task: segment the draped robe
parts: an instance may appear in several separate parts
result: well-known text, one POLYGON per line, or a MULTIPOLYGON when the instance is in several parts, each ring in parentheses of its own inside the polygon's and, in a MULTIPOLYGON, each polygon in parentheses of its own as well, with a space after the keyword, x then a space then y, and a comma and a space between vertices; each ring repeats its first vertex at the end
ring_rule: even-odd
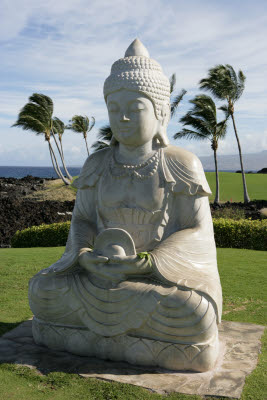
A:
POLYGON ((210 191, 201 163, 193 154, 175 146, 169 146, 160 150, 160 160, 158 169, 165 186, 165 195, 160 218, 153 220, 153 224, 148 224, 151 228, 149 239, 136 241, 137 252, 150 251, 154 271, 146 276, 130 278, 109 289, 97 287, 90 278, 90 274, 79 266, 78 258, 81 251, 93 247, 95 238, 100 231, 110 226, 105 225, 103 217, 104 207, 99 206, 99 193, 101 181, 109 169, 112 152, 110 148, 99 151, 88 158, 76 183, 78 191, 66 248, 62 258, 53 265, 37 274, 30 282, 29 292, 30 306, 36 317, 43 321, 71 326, 86 327, 97 335, 101 335, 106 337, 127 334, 176 343, 207 343, 217 335, 216 322, 220 322, 222 305, 221 288, 217 267, 215 245, 208 198, 210 191))

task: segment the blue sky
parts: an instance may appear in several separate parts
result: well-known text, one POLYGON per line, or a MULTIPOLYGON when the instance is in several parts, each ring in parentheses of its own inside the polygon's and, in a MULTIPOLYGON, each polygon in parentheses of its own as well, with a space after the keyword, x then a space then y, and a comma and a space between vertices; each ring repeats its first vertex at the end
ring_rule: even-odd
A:
MULTIPOLYGON (((217 64, 231 64, 236 70, 242 69, 247 78, 244 94, 236 105, 236 120, 243 152, 250 153, 267 149, 267 0, 241 1, 193 0, 134 0, 66 0, 62 1, 48 0, 0 0, 0 165, 50 165, 49 151, 43 137, 37 137, 32 133, 9 127, 15 122, 18 112, 33 92, 43 93, 53 98, 55 110, 54 115, 66 122, 75 114, 93 115, 96 119, 96 125, 89 135, 89 145, 95 141, 97 129, 108 121, 106 109, 102 93, 103 84, 113 62, 122 57, 133 38, 138 37, 148 49, 150 56, 160 62, 167 77, 175 72, 177 77, 177 89, 185 88, 187 93, 177 115, 170 123, 168 133, 171 142, 194 152, 199 156, 213 154, 208 142, 174 141, 171 136, 181 128, 178 120, 189 108, 188 100, 198 93, 198 81, 206 76, 207 70, 217 64)), ((86 151, 82 136, 67 131, 64 135, 65 158, 69 165, 82 165, 86 157, 86 151)), ((227 136, 219 145, 219 154, 237 154, 237 147, 232 128, 230 124, 227 136)))

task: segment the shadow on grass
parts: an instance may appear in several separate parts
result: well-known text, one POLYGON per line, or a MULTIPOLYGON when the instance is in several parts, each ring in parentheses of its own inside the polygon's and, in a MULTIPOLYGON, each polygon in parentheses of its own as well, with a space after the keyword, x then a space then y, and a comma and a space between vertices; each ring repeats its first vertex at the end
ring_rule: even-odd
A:
POLYGON ((23 321, 19 321, 14 323, 1 322, 0 320, 0 336, 4 335, 7 332, 15 328, 22 323, 26 321, 25 320, 21 320, 23 321))

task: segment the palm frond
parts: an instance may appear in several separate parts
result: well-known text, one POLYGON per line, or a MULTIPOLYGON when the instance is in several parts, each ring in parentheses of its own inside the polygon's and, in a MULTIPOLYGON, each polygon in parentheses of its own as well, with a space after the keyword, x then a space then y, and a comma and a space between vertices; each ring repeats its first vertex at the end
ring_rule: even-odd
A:
POLYGON ((238 77, 234 69, 231 65, 227 64, 225 65, 217 65, 208 71, 208 76, 199 82, 200 88, 209 91, 217 98, 221 100, 229 100, 233 103, 239 99, 243 92, 244 88, 245 77, 242 71, 239 70, 238 77))
POLYGON ((24 130, 29 130, 34 132, 38 135, 39 134, 45 133, 46 129, 46 127, 37 119, 29 115, 21 115, 17 120, 12 126, 12 127, 16 127, 16 126, 20 127, 24 130))
POLYGON ((217 139, 222 139, 226 136, 227 130, 227 126, 228 118, 227 118, 223 120, 217 124, 216 135, 217 139))
POLYGON ((172 118, 175 114, 180 103, 184 96, 187 92, 185 89, 182 89, 178 95, 174 97, 172 101, 171 102, 171 116, 172 118))
POLYGON ((177 132, 174 136, 175 139, 181 138, 185 138, 197 140, 203 140, 207 139, 211 141, 218 142, 218 138, 222 138, 226 135, 227 123, 228 116, 224 120, 217 124, 217 113, 216 106, 212 98, 209 96, 201 94, 196 96, 189 102, 192 104, 192 108, 182 117, 180 119, 180 123, 182 123, 184 127, 181 131, 177 132), (190 129, 186 128, 190 126, 190 129))
POLYGON ((70 121, 68 122, 70 122, 66 127, 66 129, 70 129, 78 133, 83 133, 83 134, 85 137, 90 130, 94 127, 95 123, 95 118, 91 116, 92 122, 90 126, 90 121, 88 117, 89 116, 75 115, 74 115, 70 121))
POLYGON ((29 97, 29 102, 25 104, 19 113, 17 122, 12 126, 20 126, 24 129, 29 130, 36 131, 37 134, 43 133, 50 130, 52 118, 53 108, 53 102, 51 98, 42 94, 35 93, 29 97))
POLYGON ((193 115, 205 121, 209 124, 211 129, 212 129, 216 126, 217 120, 217 115, 216 106, 214 102, 210 96, 205 95, 201 94, 203 95, 198 95, 193 99, 189 101, 193 106, 192 110, 189 112, 193 115))
POLYGON ((176 81, 176 75, 174 72, 169 79, 170 83, 170 93, 173 93, 174 89, 175 91, 176 81))
POLYGON ((52 121, 53 123, 54 133, 59 134, 57 135, 62 136, 64 132, 65 128, 65 126, 64 122, 59 119, 60 118, 54 117, 52 121))
POLYGON ((113 133, 112 134, 111 128, 109 124, 107 124, 100 128, 99 127, 98 135, 97 135, 100 140, 109 141, 113 138, 112 137, 113 133))
POLYGON ((236 96, 235 101, 237 101, 241 96, 245 88, 245 85, 246 77, 242 71, 240 69, 238 72, 238 82, 236 96))
POLYGON ((51 116, 50 117, 51 119, 53 112, 53 102, 51 98, 43 94, 35 93, 34 93, 29 97, 29 101, 34 103, 38 105, 51 116))
POLYGON ((27 116, 27 115, 31 116, 36 119, 37 119, 49 128, 49 127, 51 123, 51 119, 41 107, 35 104, 31 103, 27 103, 20 111, 18 117, 19 118, 23 116, 27 116))
POLYGON ((97 151, 103 148, 105 148, 109 146, 113 135, 109 124, 102 126, 99 130, 97 135, 98 139, 91 147, 97 151))
POLYGON ((101 149, 109 147, 109 144, 103 141, 99 140, 95 142, 94 143, 91 147, 92 148, 96 151, 101 150, 101 149))
POLYGON ((89 131, 92 130, 93 126, 94 128, 95 122, 95 117, 91 116, 91 121, 92 119, 91 125, 89 129, 89 131))
POLYGON ((225 118, 228 119, 230 115, 230 112, 228 104, 225 104, 218 108, 219 110, 223 111, 224 115, 225 113, 225 118))
POLYGON ((213 131, 213 126, 212 128, 209 122, 202 118, 199 118, 195 116, 190 111, 181 118, 180 119, 180 123, 183 123, 184 126, 189 126, 193 127, 196 131, 202 135, 207 136, 212 135, 213 131))
POLYGON ((189 129, 183 128, 183 129, 175 134, 174 134, 173 138, 176 139, 186 138, 192 140, 205 140, 210 139, 209 135, 207 135, 203 134, 198 131, 191 130, 189 129))

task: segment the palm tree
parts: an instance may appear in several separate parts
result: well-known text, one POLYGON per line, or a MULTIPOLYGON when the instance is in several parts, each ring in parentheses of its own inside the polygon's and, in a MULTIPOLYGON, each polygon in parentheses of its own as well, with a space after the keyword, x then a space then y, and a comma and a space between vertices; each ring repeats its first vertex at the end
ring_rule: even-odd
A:
POLYGON ((59 178, 67 185, 71 184, 63 175, 60 169, 50 140, 51 136, 52 124, 53 106, 53 102, 51 98, 42 94, 34 93, 29 98, 29 102, 23 107, 19 113, 17 120, 12 126, 20 126, 24 130, 30 130, 34 132, 38 135, 40 134, 44 134, 46 142, 47 141, 51 158, 54 169, 59 178))
POLYGON ((87 140, 87 134, 91 131, 95 124, 95 118, 91 117, 92 121, 91 125, 88 116, 76 115, 72 117, 73 118, 69 121, 70 123, 71 124, 67 126, 66 129, 70 129, 78 133, 82 133, 85 141, 88 155, 89 157, 89 152, 87 140))
POLYGON ((184 128, 179 132, 174 135, 174 139, 185 138, 199 140, 209 140, 211 143, 211 147, 214 153, 214 157, 216 176, 216 191, 214 203, 219 204, 219 181, 217 159, 217 152, 219 139, 222 139, 226 134, 228 116, 227 114, 225 119, 218 123, 217 120, 217 112, 215 103, 210 96, 204 95, 197 95, 194 99, 189 101, 193 106, 180 120, 184 127, 189 125, 190 129, 184 128))
POLYGON ((51 131, 58 149, 62 162, 63 167, 67 175, 68 179, 70 179, 70 181, 73 179, 68 170, 65 163, 63 148, 62 143, 62 137, 65 129, 65 125, 63 121, 56 117, 54 117, 52 122, 52 129, 51 131), (55 133, 56 135, 57 133, 60 144, 60 149, 56 140, 55 133))
POLYGON ((240 98, 244 90, 245 86, 245 81, 246 77, 240 69, 237 74, 231 65, 227 64, 225 65, 218 65, 208 71, 208 77, 201 80, 200 83, 200 88, 210 91, 218 100, 227 100, 227 105, 222 106, 220 109, 228 113, 231 117, 236 138, 238 146, 240 161, 242 175, 244 196, 244 202, 247 203, 251 200, 250 199, 248 194, 243 164, 241 148, 234 117, 234 105, 236 101, 240 98))

